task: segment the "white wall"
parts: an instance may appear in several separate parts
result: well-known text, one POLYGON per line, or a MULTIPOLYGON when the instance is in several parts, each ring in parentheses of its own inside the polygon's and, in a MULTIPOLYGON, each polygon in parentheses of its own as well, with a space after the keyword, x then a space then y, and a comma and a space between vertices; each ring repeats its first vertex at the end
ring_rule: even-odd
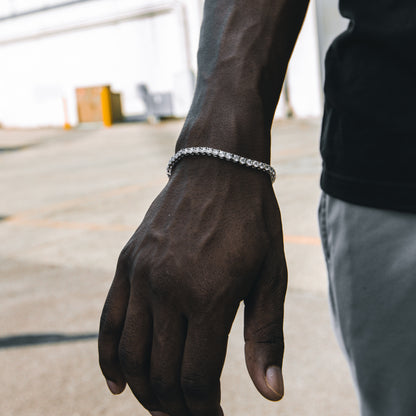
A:
MULTIPOLYGON (((25 127, 52 125, 64 125, 63 97, 67 100, 69 107, 70 123, 77 124, 77 115, 74 88, 78 87, 110 84, 114 90, 122 93, 124 114, 144 113, 144 105, 136 91, 138 83, 146 83, 152 92, 172 92, 174 96, 174 111, 177 116, 184 116, 190 103, 192 92, 190 70, 195 68, 195 62, 192 58, 196 53, 199 22, 189 26, 189 35, 185 36, 183 11, 178 2, 138 1, 125 0, 117 2, 109 0, 98 0, 4 21, 0 26, 0 121, 3 125, 25 127), (189 37, 189 51, 185 48, 189 37)), ((184 11, 189 20, 199 20, 198 0, 189 0, 184 11)))
POLYGON ((295 116, 302 117, 315 117, 320 115, 322 111, 322 91, 320 79, 319 54, 319 50, 317 32, 317 25, 314 1, 311 1, 307 15, 290 63, 287 79, 289 90, 290 100, 295 116))
MULTIPOLYGON (((57 8, 8 20, 3 20, 0 25, 0 123, 5 126, 27 127, 44 126, 62 126, 64 122, 63 98, 68 102, 70 124, 77 124, 75 88, 79 87, 110 84, 113 90, 122 93, 124 114, 131 115, 144 112, 144 106, 135 89, 139 83, 146 83, 152 92, 172 92, 174 100, 174 111, 177 116, 184 116, 189 106, 192 94, 190 70, 196 71, 196 56, 201 15, 201 0, 164 1, 152 0, 91 0, 67 7, 57 8)), ((311 7, 294 53, 288 73, 288 81, 291 103, 296 115, 301 117, 320 115, 321 109, 318 51, 314 7, 311 7)), ((40 7, 64 1, 33 0, 29 1, 12 0, 15 12, 23 12, 36 6, 40 7)), ((4 8, 0 10, 0 17, 11 11, 4 8)))
POLYGON ((305 20, 294 49, 288 68, 286 79, 288 93, 288 97, 285 97, 283 91, 276 112, 276 118, 285 117, 289 109, 288 104, 295 117, 305 118, 310 117, 319 117, 322 113, 323 94, 320 76, 318 35, 315 4, 315 0, 311 0, 305 20))

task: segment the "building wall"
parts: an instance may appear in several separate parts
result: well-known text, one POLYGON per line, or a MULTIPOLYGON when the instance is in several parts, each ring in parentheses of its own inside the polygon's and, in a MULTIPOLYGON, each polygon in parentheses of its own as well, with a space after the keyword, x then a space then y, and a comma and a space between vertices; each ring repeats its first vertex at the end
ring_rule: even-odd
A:
MULTIPOLYGON (((123 111, 127 115, 135 115, 145 112, 144 103, 137 92, 138 84, 146 84, 152 92, 168 92, 172 93, 174 114, 180 117, 186 114, 192 97, 193 79, 192 74, 196 72, 196 56, 202 10, 202 0, 122 0, 77 0, 64 7, 55 7, 65 0, 11 0, 0 3, 0 118, 1 125, 18 127, 61 126, 65 123, 63 99, 67 102, 70 124, 75 125, 78 121, 74 88, 110 84, 113 90, 122 94, 123 111), (30 13, 36 8, 41 10, 36 13, 30 13), (11 18, 11 14, 21 15, 11 18)), ((319 72, 319 57, 315 10, 311 7, 288 70, 289 100, 296 116, 318 116, 321 112, 321 98, 319 72)), ((282 98, 277 114, 283 117, 287 111, 282 98)))
POLYGON ((290 61, 286 80, 288 91, 288 99, 291 109, 296 117, 316 117, 322 114, 322 85, 320 79, 319 54, 319 47, 317 33, 317 25, 315 1, 311 0, 305 20, 290 61))

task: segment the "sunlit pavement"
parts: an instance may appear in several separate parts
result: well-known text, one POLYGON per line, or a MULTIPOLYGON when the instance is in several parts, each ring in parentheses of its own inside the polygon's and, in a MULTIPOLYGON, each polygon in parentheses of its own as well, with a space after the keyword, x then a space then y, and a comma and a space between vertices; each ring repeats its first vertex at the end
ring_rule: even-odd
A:
MULTIPOLYGON (((0 129, 0 378, 0 416, 44 416, 147 415, 128 390, 118 398, 110 395, 98 367, 96 337, 101 308, 113 274, 118 253, 140 222, 149 204, 166 182, 165 169, 182 122, 172 121, 156 125, 138 124, 121 124, 108 129, 98 126, 83 127, 67 131, 55 129, 21 131, 0 129)), ((244 365, 241 309, 236 319, 230 338, 227 359, 222 378, 222 403, 226 416, 264 415, 301 416, 358 416, 358 408, 348 369, 332 332, 327 302, 326 278, 316 219, 319 190, 320 160, 318 154, 319 120, 278 122, 273 129, 272 163, 279 172, 275 187, 282 213, 290 280, 285 313, 286 349, 284 367, 286 397, 279 403, 266 402, 251 384, 244 365)))

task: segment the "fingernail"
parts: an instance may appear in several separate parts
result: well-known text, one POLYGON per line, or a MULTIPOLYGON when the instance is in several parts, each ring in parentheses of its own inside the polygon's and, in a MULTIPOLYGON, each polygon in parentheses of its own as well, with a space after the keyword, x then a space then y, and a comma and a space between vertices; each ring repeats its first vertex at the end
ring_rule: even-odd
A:
POLYGON ((154 412, 150 412, 152 416, 169 416, 169 415, 163 412, 156 411, 154 412))
POLYGON ((110 391, 115 395, 122 393, 123 389, 124 391, 124 386, 121 386, 121 387, 112 381, 107 379, 106 380, 107 384, 110 391))
POLYGON ((271 366, 267 369, 265 379, 266 384, 271 391, 276 394, 276 400, 278 400, 282 398, 284 394, 284 389, 283 378, 282 373, 280 368, 276 366, 271 366))

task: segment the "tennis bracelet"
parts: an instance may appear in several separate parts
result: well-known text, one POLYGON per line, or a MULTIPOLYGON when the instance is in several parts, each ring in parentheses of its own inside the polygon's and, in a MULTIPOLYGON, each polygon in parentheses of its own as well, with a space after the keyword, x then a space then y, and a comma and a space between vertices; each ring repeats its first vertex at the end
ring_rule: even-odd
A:
POLYGON ((208 147, 190 147, 188 148, 184 148, 178 151, 169 161, 167 168, 167 175, 170 177, 175 166, 180 160, 187 156, 209 156, 240 164, 240 165, 254 169, 269 174, 269 175, 273 184, 277 176, 274 168, 268 164, 247 158, 228 152, 208 147))

